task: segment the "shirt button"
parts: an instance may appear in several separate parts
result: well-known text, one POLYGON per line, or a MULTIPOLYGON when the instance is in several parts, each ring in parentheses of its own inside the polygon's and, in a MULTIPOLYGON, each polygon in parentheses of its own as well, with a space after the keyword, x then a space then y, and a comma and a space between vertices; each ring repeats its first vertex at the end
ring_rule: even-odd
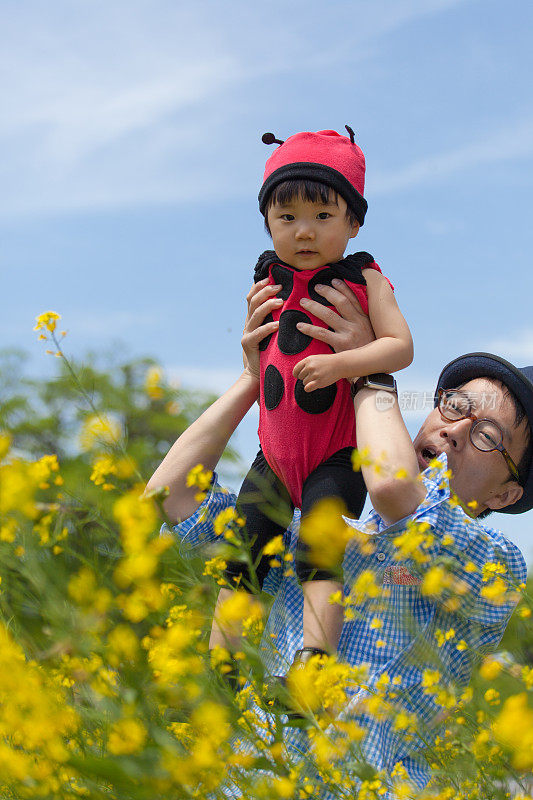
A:
POLYGON ((380 551, 377 555, 377 559, 380 561, 384 561, 386 557, 385 553, 381 552, 380 551))

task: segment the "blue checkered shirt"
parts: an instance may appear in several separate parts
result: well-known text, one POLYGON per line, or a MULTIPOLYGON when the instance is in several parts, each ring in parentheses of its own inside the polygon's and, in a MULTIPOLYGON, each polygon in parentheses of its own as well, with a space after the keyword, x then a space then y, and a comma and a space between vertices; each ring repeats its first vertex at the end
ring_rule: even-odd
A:
MULTIPOLYGON (((497 647, 517 600, 511 596, 495 602, 481 592, 488 584, 483 579, 485 564, 498 564, 506 570, 498 577, 511 587, 525 583, 527 573, 525 561, 519 549, 498 531, 471 517, 450 497, 445 454, 438 459, 438 465, 422 474, 427 493, 414 515, 388 526, 375 510, 363 521, 345 520, 371 538, 372 548, 348 545, 344 561, 345 590, 347 595, 362 571, 371 570, 379 587, 379 595, 364 601, 354 609, 354 618, 345 622, 338 649, 339 657, 355 666, 368 665, 368 689, 361 689, 354 695, 345 711, 369 730, 362 746, 366 759, 377 769, 389 773, 397 762, 402 762, 413 782, 422 788, 430 777, 427 761, 420 753, 435 727, 436 716, 443 710, 423 688, 423 673, 426 668, 438 669, 443 683, 456 693, 468 685, 475 660, 497 647), (355 712, 354 708, 386 671, 391 681, 396 677, 402 681, 397 702, 408 712, 416 715, 425 736, 416 741, 394 730, 392 718, 379 720, 355 712), (409 559, 398 560, 394 539, 404 533, 411 520, 428 523, 428 530, 435 538, 427 550, 428 561, 422 564, 409 559), (420 583, 426 569, 441 562, 462 587, 459 608, 450 611, 446 591, 436 600, 421 593, 420 583), (443 641, 443 634, 452 630, 454 634, 443 641)), ((292 661, 295 651, 303 645, 302 617, 303 599, 301 588, 291 570, 272 566, 263 588, 275 597, 263 638, 265 667, 272 674, 284 674, 292 661)), ((197 511, 173 529, 180 538, 183 553, 195 553, 202 544, 216 541, 212 523, 220 511, 235 504, 235 495, 220 487, 214 475, 212 488, 197 511)), ((294 555, 300 519, 297 509, 285 537, 286 551, 294 555)), ((301 731, 293 731, 295 747, 302 747, 301 731)))

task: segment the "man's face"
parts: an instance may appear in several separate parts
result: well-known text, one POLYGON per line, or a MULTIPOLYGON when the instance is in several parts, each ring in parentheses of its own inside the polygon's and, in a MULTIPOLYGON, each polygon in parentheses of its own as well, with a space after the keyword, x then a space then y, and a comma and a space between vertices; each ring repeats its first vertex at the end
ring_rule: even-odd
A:
MULTIPOLYGON (((469 435, 473 420, 468 418, 452 422, 444 420, 436 407, 427 417, 414 441, 414 445, 420 469, 425 470, 432 458, 444 452, 447 456, 448 466, 452 473, 450 486, 464 504, 477 503, 471 512, 474 517, 488 508, 495 510, 507 506, 520 498, 523 490, 515 481, 509 481, 510 476, 509 467, 499 451, 481 452, 471 443, 469 435)), ((527 421, 523 420, 518 427, 514 427, 515 411, 511 398, 505 395, 499 384, 480 377, 465 384, 460 389, 468 394, 472 403, 472 413, 478 418, 490 419, 499 425, 503 433, 503 444, 514 462, 518 464, 525 448, 527 433, 527 421)))
POLYGON ((346 216, 347 204, 339 195, 336 202, 332 193, 329 202, 325 204, 321 202, 311 202, 295 196, 286 204, 273 204, 268 210, 267 219, 276 253, 281 260, 300 270, 311 270, 339 261, 343 256, 349 239, 358 235, 359 223, 350 224, 346 216))

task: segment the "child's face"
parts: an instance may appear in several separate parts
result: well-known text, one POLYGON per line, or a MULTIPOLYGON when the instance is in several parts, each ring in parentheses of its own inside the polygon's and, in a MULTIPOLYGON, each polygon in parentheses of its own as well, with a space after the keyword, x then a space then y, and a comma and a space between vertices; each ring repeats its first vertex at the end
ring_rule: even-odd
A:
POLYGON ((273 204, 268 210, 267 219, 276 253, 281 260, 300 270, 310 270, 338 261, 343 257, 348 241, 356 236, 359 230, 359 222, 351 224, 346 216, 347 205, 344 199, 339 195, 336 202, 332 193, 328 203, 312 202, 297 197, 293 198, 285 205, 273 204))

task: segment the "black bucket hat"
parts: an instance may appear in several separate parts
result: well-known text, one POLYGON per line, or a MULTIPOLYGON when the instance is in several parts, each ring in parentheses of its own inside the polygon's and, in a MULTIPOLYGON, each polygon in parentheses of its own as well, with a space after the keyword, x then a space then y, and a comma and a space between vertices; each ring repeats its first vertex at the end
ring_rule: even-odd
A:
MULTIPOLYGON (((455 388, 468 381, 478 378, 493 378, 502 382, 520 402, 524 407, 533 436, 533 366, 518 368, 501 357, 488 353, 479 352, 467 354, 456 358, 445 366, 438 380, 435 401, 436 406, 438 401, 438 389, 448 389, 455 388)), ((523 482, 523 496, 513 504, 498 510, 500 513, 517 514, 530 510, 533 506, 533 462, 531 462, 523 482)))

